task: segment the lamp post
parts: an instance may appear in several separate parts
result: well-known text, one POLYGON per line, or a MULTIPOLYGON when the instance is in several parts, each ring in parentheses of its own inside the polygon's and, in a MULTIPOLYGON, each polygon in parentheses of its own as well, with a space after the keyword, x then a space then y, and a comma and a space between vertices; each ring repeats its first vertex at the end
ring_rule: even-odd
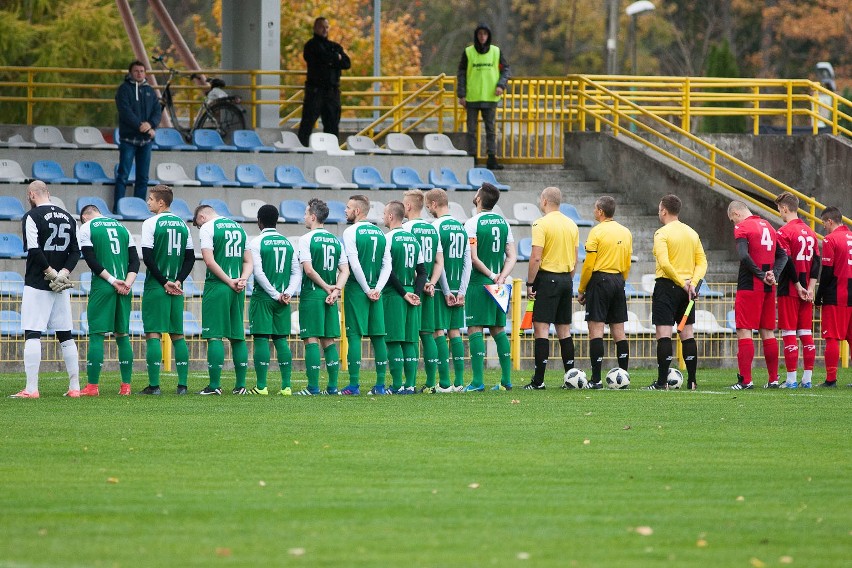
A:
POLYGON ((631 74, 638 75, 637 41, 637 19, 639 14, 655 10, 654 4, 648 0, 640 0, 629 4, 625 10, 627 15, 631 17, 629 31, 629 40, 631 51, 631 74))

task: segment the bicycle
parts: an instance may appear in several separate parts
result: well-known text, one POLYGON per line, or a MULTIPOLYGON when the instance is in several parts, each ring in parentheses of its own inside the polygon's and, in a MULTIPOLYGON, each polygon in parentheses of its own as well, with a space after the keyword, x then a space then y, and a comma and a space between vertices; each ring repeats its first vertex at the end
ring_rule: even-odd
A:
MULTIPOLYGON (((216 130, 225 141, 230 143, 232 133, 236 130, 246 129, 246 111, 239 104, 241 100, 238 96, 230 96, 221 89, 226 85, 219 79, 207 79, 211 86, 211 93, 217 92, 219 98, 212 98, 208 95, 202 103, 202 107, 191 127, 182 126, 175 109, 171 86, 173 80, 182 73, 166 65, 162 55, 151 59, 169 73, 160 102, 162 109, 166 111, 171 119, 173 127, 180 133, 187 143, 191 143, 193 132, 199 129, 209 129, 216 130)), ((191 77, 196 78, 194 73, 191 77)))

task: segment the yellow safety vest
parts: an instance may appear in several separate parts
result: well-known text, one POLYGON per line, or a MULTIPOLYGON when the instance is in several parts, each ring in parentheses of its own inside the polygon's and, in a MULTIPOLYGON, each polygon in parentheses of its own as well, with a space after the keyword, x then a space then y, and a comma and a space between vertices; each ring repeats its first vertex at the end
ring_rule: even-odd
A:
POLYGON ((466 48, 467 66, 466 100, 473 102, 498 102, 500 98, 494 93, 500 77, 499 63, 500 59, 500 50, 497 46, 491 45, 487 53, 480 54, 472 44, 466 48))

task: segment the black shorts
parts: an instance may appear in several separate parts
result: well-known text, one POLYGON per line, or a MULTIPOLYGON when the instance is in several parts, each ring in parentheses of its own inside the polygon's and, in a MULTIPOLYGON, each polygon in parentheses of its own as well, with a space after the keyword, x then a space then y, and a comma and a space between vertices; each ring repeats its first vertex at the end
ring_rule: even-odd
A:
POLYGON ((627 322, 627 302, 624 288, 625 284, 624 280, 620 274, 600 272, 594 272, 586 288, 586 321, 603 322, 609 324, 627 322))
POLYGON ((539 271, 536 277, 534 289, 536 294, 533 310, 533 322, 564 324, 570 324, 572 320, 572 311, 571 307, 573 282, 570 273, 554 273, 546 271, 539 271))
MULTIPOLYGON (((689 301, 686 291, 670 279, 661 277, 656 279, 652 297, 652 325, 672 326, 679 323, 685 312, 689 301)), ((693 309, 687 319, 687 324, 693 324, 695 320, 695 310, 693 309)))

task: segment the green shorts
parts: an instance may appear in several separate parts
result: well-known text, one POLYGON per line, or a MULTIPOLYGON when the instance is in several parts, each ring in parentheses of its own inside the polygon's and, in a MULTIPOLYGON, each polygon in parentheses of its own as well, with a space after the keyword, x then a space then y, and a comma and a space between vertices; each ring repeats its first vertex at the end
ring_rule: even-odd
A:
POLYGON ((300 299, 299 310, 300 337, 304 339, 311 338, 340 338, 340 320, 338 303, 327 305, 323 299, 312 298, 310 299, 300 299))
POLYGON ((420 331, 426 333, 431 333, 435 331, 435 296, 430 296, 424 293, 421 297, 421 316, 420 331))
POLYGON ((87 312, 87 318, 90 333, 105 333, 112 332, 118 334, 128 334, 132 295, 119 295, 111 285, 104 286, 97 286, 93 285, 88 299, 87 312))
POLYGON ((494 326, 502 328, 506 326, 506 313, 499 307, 490 294, 483 285, 479 284, 471 283, 467 290, 467 294, 465 298, 465 319, 467 327, 474 326, 490 327, 494 326))
POLYGON ((443 292, 436 291, 435 298, 435 330, 441 330, 460 329, 465 326, 465 306, 447 306, 443 292))
POLYGON ((184 295, 169 295, 165 290, 154 278, 146 280, 144 287, 142 299, 142 314, 143 326, 145 333, 166 333, 183 335, 183 327, 184 295))
POLYGON ((385 328, 383 301, 381 296, 378 301, 371 301, 363 292, 358 285, 352 285, 346 284, 344 292, 344 308, 346 331, 347 335, 368 336, 382 336, 386 335, 385 328))
POLYGON ((245 339, 244 315, 245 295, 244 291, 237 293, 225 284, 218 281, 208 280, 205 284, 202 299, 202 338, 212 338, 245 339))
POLYGON ((386 334, 386 342, 418 342, 421 324, 421 306, 412 306, 394 290, 389 290, 383 297, 386 334))
POLYGON ((251 299, 249 305, 249 334, 286 336, 290 334, 291 328, 291 308, 289 304, 283 304, 258 294, 254 294, 251 299))

